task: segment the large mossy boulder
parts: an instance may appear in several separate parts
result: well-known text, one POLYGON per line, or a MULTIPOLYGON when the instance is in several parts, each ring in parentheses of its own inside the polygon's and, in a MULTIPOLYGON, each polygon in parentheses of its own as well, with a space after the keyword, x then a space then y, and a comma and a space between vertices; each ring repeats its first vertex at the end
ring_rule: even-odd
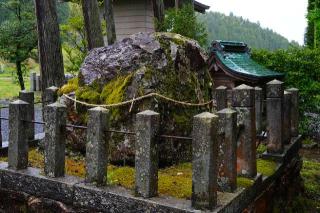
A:
MULTIPOLYGON (((165 33, 138 33, 113 45, 94 49, 90 51, 81 68, 77 79, 71 81, 61 89, 61 93, 68 93, 74 91, 78 100, 96 104, 111 104, 118 103, 152 93, 157 93, 173 99, 186 102, 201 103, 210 100, 212 82, 206 66, 207 56, 205 52, 196 41, 188 39, 177 34, 165 33)), ((161 133, 166 134, 184 136, 190 136, 192 127, 192 117, 196 114, 210 109, 206 107, 190 107, 156 98, 151 98, 139 101, 120 107, 111 108, 112 128, 123 130, 134 131, 135 113, 149 109, 161 113, 161 133)), ((160 158, 162 162, 184 161, 191 158, 191 143, 187 141, 160 140, 161 147, 160 158)), ((115 161, 122 159, 132 160, 134 156, 134 140, 129 136, 114 134, 112 138, 111 159, 115 161)), ((86 107, 78 105, 77 110, 84 123, 86 119, 86 107)))

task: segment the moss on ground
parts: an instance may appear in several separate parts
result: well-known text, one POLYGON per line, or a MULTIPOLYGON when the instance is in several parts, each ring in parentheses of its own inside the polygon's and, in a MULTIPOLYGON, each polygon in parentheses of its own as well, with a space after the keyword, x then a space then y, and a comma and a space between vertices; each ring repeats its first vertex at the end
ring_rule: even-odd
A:
POLYGON ((260 144, 257 149, 257 154, 262 154, 267 151, 267 146, 264 144, 260 144))
MULTIPOLYGON (((171 167, 159 170, 159 193, 163 195, 167 195, 179 198, 185 198, 189 199, 191 197, 192 189, 192 163, 185 163, 177 165, 171 167)), ((107 170, 108 178, 108 183, 111 184, 122 186, 129 189, 134 189, 135 171, 133 167, 120 167, 109 165, 107 170)), ((67 156, 65 166, 67 174, 80 177, 85 177, 85 166, 83 157, 71 157, 67 156)), ((312 163, 308 163, 304 166, 311 168, 309 172, 305 172, 303 176, 308 176, 310 181, 306 183, 309 190, 315 193, 320 190, 319 184, 317 185, 312 181, 320 180, 319 174, 316 172, 320 170, 319 165, 313 165, 312 163)), ((258 172, 268 176, 273 174, 277 166, 275 162, 258 159, 257 163, 258 167, 258 172)), ((29 166, 37 168, 43 168, 43 154, 36 149, 31 149, 29 153, 29 166)), ((254 183, 253 179, 242 177, 238 177, 237 180, 238 186, 245 188, 249 187, 254 183)), ((7 161, 8 158, 2 157, 0 161, 7 161)))
POLYGON ((237 183, 238 187, 241 187, 246 188, 252 186, 254 183, 254 179, 252 179, 244 177, 237 177, 237 183))
POLYGON ((265 176, 269 176, 273 175, 277 168, 277 164, 276 162, 262 159, 257 159, 257 172, 264 175, 265 176))

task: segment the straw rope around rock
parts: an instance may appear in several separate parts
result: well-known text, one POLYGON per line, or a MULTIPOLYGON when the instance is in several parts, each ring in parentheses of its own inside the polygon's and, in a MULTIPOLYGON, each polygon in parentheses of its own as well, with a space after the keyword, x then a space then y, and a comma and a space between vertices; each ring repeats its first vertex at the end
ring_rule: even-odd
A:
POLYGON ((157 97, 166 101, 171 102, 175 104, 190 107, 205 107, 210 105, 214 107, 215 105, 216 107, 215 100, 211 100, 207 102, 203 103, 192 103, 174 100, 174 99, 166 97, 166 96, 156 93, 151 93, 146 95, 126 101, 118 103, 101 105, 96 104, 92 104, 85 102, 77 100, 65 94, 63 96, 72 101, 79 104, 90 107, 101 107, 106 108, 119 107, 129 105, 134 103, 134 102, 143 100, 147 98, 157 97))

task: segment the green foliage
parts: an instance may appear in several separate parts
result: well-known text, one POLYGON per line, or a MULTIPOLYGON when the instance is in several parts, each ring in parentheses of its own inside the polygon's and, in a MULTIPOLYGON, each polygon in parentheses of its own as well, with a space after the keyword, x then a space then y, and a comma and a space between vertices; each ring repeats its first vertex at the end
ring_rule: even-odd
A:
POLYGON ((176 33, 193 39, 197 41, 198 41, 201 46, 205 46, 207 43, 207 32, 205 27, 203 23, 199 22, 197 18, 196 14, 191 4, 187 4, 182 7, 182 8, 178 10, 174 9, 170 9, 166 11, 165 19, 163 23, 157 23, 157 29, 160 31, 176 33))
POLYGON ((319 47, 320 35, 320 1, 318 0, 309 0, 308 3, 308 12, 307 14, 308 24, 305 36, 305 42, 308 47, 313 48, 317 48, 319 47))
POLYGON ((302 134, 306 129, 308 122, 304 116, 304 112, 311 112, 320 113, 320 93, 319 95, 320 87, 320 50, 316 49, 313 50, 308 48, 292 48, 288 50, 279 50, 274 52, 270 52, 263 50, 255 50, 252 55, 253 59, 271 69, 277 71, 282 72, 286 74, 285 85, 288 88, 294 87, 300 89, 300 95, 299 102, 300 112, 302 119, 301 126, 302 134))
POLYGON ((71 11, 70 12, 70 16, 66 22, 60 26, 61 30, 61 35, 63 42, 62 46, 63 48, 65 59, 65 68, 66 72, 71 73, 76 73, 79 71, 80 67, 83 62, 85 57, 87 54, 87 43, 85 37, 84 19, 83 18, 81 6, 74 4, 70 4, 71 11))
POLYGON ((217 12, 209 12, 198 17, 206 26, 208 30, 208 45, 215 40, 220 40, 241 41, 246 42, 249 46, 253 48, 273 50, 280 49, 286 49, 292 45, 294 46, 298 46, 298 44, 294 42, 290 43, 287 39, 280 35, 269 29, 263 29, 259 23, 253 23, 248 20, 241 17, 234 16, 232 13, 228 16, 217 12))
POLYGON ((37 40, 36 25, 34 13, 34 8, 32 0, 10 0, 6 1, 0 1, 0 11, 4 11, 8 16, 1 22, 0 27, 0 57, 5 59, 12 63, 16 63, 17 73, 21 89, 24 89, 23 74, 23 69, 22 62, 29 58, 32 50, 37 47, 37 40))

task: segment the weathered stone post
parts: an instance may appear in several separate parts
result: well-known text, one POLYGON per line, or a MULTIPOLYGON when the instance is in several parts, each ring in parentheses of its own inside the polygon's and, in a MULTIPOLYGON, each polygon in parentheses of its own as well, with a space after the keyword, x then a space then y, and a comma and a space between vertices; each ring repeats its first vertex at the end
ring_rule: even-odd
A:
POLYGON ((267 83, 267 122, 268 142, 267 149, 268 153, 275 154, 279 154, 283 152, 284 145, 283 128, 283 103, 284 89, 283 82, 276 80, 274 80, 267 83))
POLYGON ((60 177, 64 176, 65 172, 65 151, 66 129, 66 119, 67 115, 66 106, 62 105, 58 103, 55 103, 50 105, 45 106, 44 110, 45 132, 45 137, 44 142, 45 146, 44 153, 44 163, 45 161, 44 169, 45 175, 49 177, 60 177))
POLYGON ((256 130, 255 121, 256 123, 255 114, 255 92, 253 88, 249 86, 243 84, 233 89, 232 98, 232 104, 233 108, 237 111, 238 115, 238 120, 239 132, 237 142, 237 170, 238 174, 243 176, 250 177, 255 177, 257 173, 256 154, 256 130))
POLYGON ((141 196, 147 198, 157 196, 158 192, 158 138, 160 123, 160 114, 149 110, 142 112, 137 114, 136 119, 136 141, 135 150, 136 148, 135 157, 135 169, 136 173, 135 180, 135 191, 137 196, 141 196))
POLYGON ((22 169, 26 169, 28 165, 28 152, 27 127, 27 123, 22 120, 26 120, 29 104, 21 100, 17 100, 9 104, 9 137, 8 160, 8 164, 9 168, 12 168, 16 170, 22 169))
POLYGON ((218 116, 215 115, 208 112, 206 112, 195 116, 193 120, 193 128, 192 135, 193 139, 192 146, 193 157, 192 166, 192 206, 197 209, 212 209, 216 206, 217 202, 217 177, 218 173, 217 169, 218 165, 218 116))
POLYGON ((223 86, 221 86, 217 87, 214 91, 214 97, 217 103, 217 111, 219 111, 228 107, 227 102, 227 87, 223 86))
POLYGON ((256 131, 259 135, 262 131, 262 118, 263 100, 263 93, 262 88, 258 87, 255 87, 255 105, 256 123, 256 131))
MULTIPOLYGON (((29 121, 33 121, 34 119, 34 92, 20 91, 19 94, 19 99, 28 103, 29 103, 27 111, 26 120, 29 121)), ((32 123, 27 123, 27 139, 30 140, 34 140, 35 131, 34 124, 32 123)))
POLYGON ((86 182, 93 183, 93 182, 98 185, 102 185, 106 184, 107 171, 107 167, 108 155, 107 157, 108 149, 108 141, 107 135, 108 135, 107 131, 109 127, 109 110, 99 107, 98 107, 88 110, 89 115, 88 122, 87 136, 86 153, 86 182))
POLYGON ((286 90, 291 93, 291 135, 292 137, 296 137, 299 136, 299 90, 295 88, 291 88, 291 89, 286 90))
POLYGON ((57 101, 58 97, 58 90, 60 89, 54 86, 52 86, 50 87, 45 90, 45 95, 44 93, 45 97, 45 103, 44 103, 45 105, 49 104, 54 103, 57 101))
POLYGON ((34 72, 33 71, 30 75, 30 92, 32 92, 36 91, 36 75, 38 75, 34 72))
POLYGON ((283 125, 284 133, 284 142, 285 144, 289 144, 291 141, 291 103, 292 95, 290 92, 284 91, 284 101, 283 105, 284 113, 283 125))
POLYGON ((41 76, 40 75, 36 75, 36 85, 35 83, 36 87, 36 91, 41 91, 41 76))
POLYGON ((237 112, 231 109, 225 109, 216 113, 219 117, 219 127, 221 136, 219 142, 219 154, 218 169, 219 173, 218 180, 218 185, 221 191, 225 191, 232 192, 237 189, 237 112))

